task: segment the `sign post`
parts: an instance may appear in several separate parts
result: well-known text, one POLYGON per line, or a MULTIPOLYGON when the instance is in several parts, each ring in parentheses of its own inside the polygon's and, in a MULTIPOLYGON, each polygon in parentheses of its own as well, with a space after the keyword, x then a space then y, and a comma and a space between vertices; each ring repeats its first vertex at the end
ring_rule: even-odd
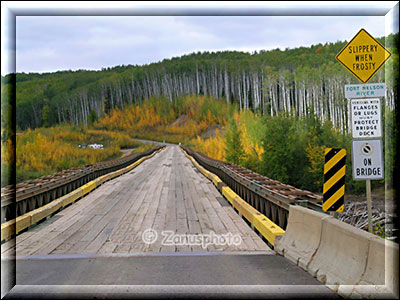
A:
POLYGON ((382 147, 382 141, 381 106, 380 97, 385 97, 386 88, 385 83, 379 83, 367 84, 368 80, 373 77, 376 73, 390 57, 391 53, 365 30, 361 29, 345 47, 337 54, 336 59, 359 80, 364 84, 355 84, 345 85, 345 97, 350 100, 351 126, 353 140, 352 145, 353 180, 366 180, 366 189, 368 216, 368 231, 372 233, 372 213, 371 180, 384 179, 382 147))
POLYGON ((368 230, 371 234, 373 232, 372 225, 372 205, 371 188, 371 183, 369 179, 367 180, 366 181, 366 190, 367 202, 368 220, 368 230))
POLYGON ((384 170, 383 159, 382 146, 381 139, 371 140, 353 140, 352 143, 353 169, 353 176, 354 180, 366 180, 366 194, 367 198, 368 220, 368 228, 369 232, 372 232, 372 208, 371 185, 371 180, 378 180, 384 178, 384 170))

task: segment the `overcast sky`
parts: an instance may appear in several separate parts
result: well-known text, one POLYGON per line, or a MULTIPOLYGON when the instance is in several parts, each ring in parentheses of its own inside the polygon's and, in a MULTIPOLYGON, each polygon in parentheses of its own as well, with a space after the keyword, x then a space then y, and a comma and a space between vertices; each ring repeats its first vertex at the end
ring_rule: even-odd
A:
MULTIPOLYGON (((349 40, 363 27, 374 37, 381 37, 389 33, 387 21, 384 16, 217 16, 213 17, 209 16, 17 16, 16 25, 16 60, 17 72, 51 72, 59 70, 89 69, 93 70, 125 64, 140 65, 160 61, 164 59, 200 51, 237 50, 241 51, 268 50, 278 48, 285 49, 321 43, 349 40)), ((10 46, 11 42, 5 39, 5 47, 10 46)), ((2 76, 6 72, 2 68, 2 76)))

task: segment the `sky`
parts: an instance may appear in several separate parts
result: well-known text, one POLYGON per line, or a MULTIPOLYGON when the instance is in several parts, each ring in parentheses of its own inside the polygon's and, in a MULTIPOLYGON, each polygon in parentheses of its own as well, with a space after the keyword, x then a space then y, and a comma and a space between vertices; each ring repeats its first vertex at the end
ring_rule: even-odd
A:
MULTIPOLYGON (((375 37, 382 37, 391 32, 392 25, 385 16, 56 16, 16 16, 16 64, 17 72, 52 72, 60 70, 71 70, 84 69, 97 70, 118 65, 141 65, 160 61, 164 59, 200 51, 213 51, 234 50, 252 52, 262 50, 293 48, 303 46, 310 46, 314 44, 350 40, 362 27, 375 37)), ((9 49, 14 42, 2 34, 2 46, 9 55, 13 54, 9 49)), ((7 73, 2 57, 2 76, 7 73)))

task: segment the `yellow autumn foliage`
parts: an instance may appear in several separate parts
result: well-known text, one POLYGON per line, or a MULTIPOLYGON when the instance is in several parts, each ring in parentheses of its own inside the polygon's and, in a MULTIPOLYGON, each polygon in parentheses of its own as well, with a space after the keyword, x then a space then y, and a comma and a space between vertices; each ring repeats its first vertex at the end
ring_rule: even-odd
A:
POLYGON ((320 175, 323 174, 323 168, 325 159, 325 155, 324 153, 326 146, 324 145, 320 146, 313 144, 309 141, 308 142, 306 149, 306 153, 309 160, 309 166, 308 170, 310 174, 310 178, 316 186, 322 186, 323 184, 323 176, 320 175))
POLYGON ((220 160, 224 160, 225 154, 225 138, 217 128, 214 136, 207 139, 203 139, 199 136, 197 136, 197 138, 192 141, 194 150, 202 153, 212 158, 220 160))
MULTIPOLYGON (((257 119, 256 118, 253 113, 248 111, 243 111, 239 112, 235 111, 232 116, 232 117, 241 133, 240 137, 246 157, 251 159, 252 157, 258 161, 262 161, 262 156, 264 152, 264 149, 259 138, 259 134, 257 132, 252 138, 249 133, 249 121, 257 119)), ((190 142, 196 151, 203 153, 212 158, 220 160, 225 160, 226 136, 218 130, 217 130, 214 136, 205 139, 198 136, 190 142)), ((229 125, 227 125, 227 130, 229 130, 229 125)), ((226 120, 223 124, 227 124, 226 120)))
POLYGON ((255 155, 260 162, 262 159, 262 154, 264 153, 264 149, 259 139, 250 138, 248 130, 249 125, 247 120, 255 120, 256 117, 254 115, 251 111, 242 111, 238 112, 235 112, 233 116, 239 129, 241 133, 241 139, 242 143, 246 156, 250 156, 255 155))
POLYGON ((12 145, 11 139, 8 139, 5 144, 2 141, 1 146, 1 163, 6 167, 10 166, 14 159, 14 153, 12 145))
POLYGON ((102 150, 85 148, 86 149, 81 149, 76 146, 66 142, 61 139, 55 139, 33 131, 33 138, 24 143, 21 138, 17 137, 16 156, 17 178, 24 173, 31 173, 48 174, 81 165, 94 163, 105 160, 108 158, 119 155, 120 150, 118 145, 113 145, 102 150))
POLYGON ((200 135, 210 127, 218 124, 223 126, 227 123, 226 119, 229 112, 229 108, 226 102, 212 99, 211 97, 199 96, 192 95, 178 100, 172 104, 166 99, 154 99, 146 101, 139 105, 130 105, 125 107, 124 110, 116 109, 112 110, 104 117, 93 124, 93 128, 112 131, 124 131, 134 137, 138 137, 153 140, 164 140, 174 142, 187 141, 200 135))
POLYGON ((133 105, 127 106, 124 110, 116 109, 112 110, 111 112, 94 124, 94 127, 99 129, 116 130, 140 130, 144 129, 158 125, 162 125, 166 124, 167 120, 161 118, 157 113, 155 109, 152 104, 142 107, 138 105, 133 105))
MULTIPOLYGON (((47 128, 40 128, 33 130, 29 129, 16 136, 16 162, 17 182, 50 174, 66 169, 86 164, 90 164, 115 158, 121 156, 120 148, 130 148, 139 146, 142 143, 134 142, 126 133, 83 128, 78 128, 67 125, 47 128), (104 149, 79 148, 77 144, 89 144, 92 143, 104 144, 104 149)), ((12 167, 12 154, 11 141, 8 141, 6 145, 2 143, 1 152, 2 165, 6 168, 12 167)))

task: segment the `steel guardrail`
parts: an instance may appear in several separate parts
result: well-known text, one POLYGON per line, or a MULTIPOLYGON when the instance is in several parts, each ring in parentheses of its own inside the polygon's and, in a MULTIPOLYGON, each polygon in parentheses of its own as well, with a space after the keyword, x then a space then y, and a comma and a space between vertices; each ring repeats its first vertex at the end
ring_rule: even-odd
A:
POLYGON ((145 156, 147 156, 162 148, 164 146, 158 146, 143 152, 131 154, 126 156, 108 161, 76 167, 61 171, 56 173, 31 180, 25 181, 16 185, 14 190, 13 186, 7 186, 1 189, 1 223, 11 220, 21 215, 45 205, 53 200, 69 193, 77 188, 82 186, 90 181, 108 173, 121 169, 131 164, 145 156))
POLYGON ((213 159, 201 153, 195 151, 190 148, 182 146, 182 148, 202 166, 209 171, 215 174, 236 193, 244 200, 281 227, 285 229, 287 224, 288 214, 290 205, 301 205, 317 211, 322 211, 322 196, 316 194, 309 191, 299 189, 290 185, 274 180, 232 163, 213 159))

